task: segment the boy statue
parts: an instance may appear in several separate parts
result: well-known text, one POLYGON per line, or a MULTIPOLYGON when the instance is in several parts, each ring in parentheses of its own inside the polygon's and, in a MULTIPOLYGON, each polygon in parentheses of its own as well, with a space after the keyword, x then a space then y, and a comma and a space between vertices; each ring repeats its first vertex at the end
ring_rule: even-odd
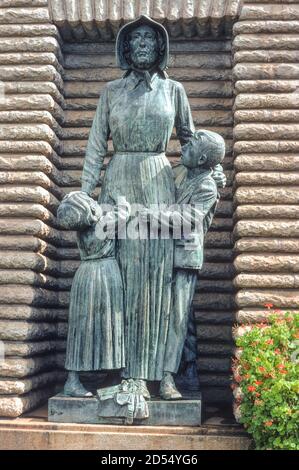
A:
POLYGON ((182 238, 175 240, 173 287, 172 295, 173 305, 170 315, 170 321, 167 339, 164 366, 164 375, 160 385, 160 397, 170 400, 183 398, 174 383, 173 374, 177 373, 179 368, 187 332, 188 322, 193 298, 196 286, 198 271, 202 268, 203 260, 204 238, 212 222, 219 197, 216 182, 212 175, 216 168, 223 160, 225 153, 225 143, 222 137, 217 133, 205 130, 195 131, 190 141, 182 147, 181 161, 187 171, 186 176, 177 187, 176 194, 176 200, 179 210, 172 212, 169 219, 173 229, 179 225, 183 232, 182 238), (183 229, 189 226, 193 230, 186 234, 183 229))

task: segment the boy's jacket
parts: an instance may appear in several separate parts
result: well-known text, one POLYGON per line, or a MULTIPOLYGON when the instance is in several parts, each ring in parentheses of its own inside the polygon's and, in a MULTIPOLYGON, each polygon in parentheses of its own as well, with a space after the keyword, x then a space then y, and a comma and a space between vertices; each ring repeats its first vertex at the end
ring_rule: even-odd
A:
MULTIPOLYGON (((204 241, 204 237, 210 227, 216 208, 219 196, 216 184, 212 176, 212 170, 204 170, 192 179, 188 179, 186 176, 182 178, 182 173, 183 169, 178 167, 184 165, 177 165, 174 169, 175 180, 177 185, 176 192, 176 203, 180 205, 189 204, 193 206, 196 205, 196 210, 192 211, 191 223, 192 229, 192 234, 190 239, 175 240, 174 267, 186 269, 201 269, 203 263, 204 241), (195 231, 196 224, 201 218, 203 222, 198 224, 199 229, 195 231)), ((182 224, 184 218, 182 216, 182 224)))

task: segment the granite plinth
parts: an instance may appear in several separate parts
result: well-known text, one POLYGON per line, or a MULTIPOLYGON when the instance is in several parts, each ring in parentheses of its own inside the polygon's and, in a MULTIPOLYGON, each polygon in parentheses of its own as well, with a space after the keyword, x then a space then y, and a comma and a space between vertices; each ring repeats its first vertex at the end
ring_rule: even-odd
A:
MULTIPOLYGON (((58 394, 50 399, 48 403, 48 421, 55 422, 89 424, 125 424, 124 412, 123 408, 112 401, 100 402, 96 397, 88 398, 79 398, 67 397, 62 394, 58 394)), ((154 398, 148 401, 149 413, 149 418, 143 419, 134 419, 134 425, 161 426, 197 426, 201 425, 201 397, 199 393, 197 398, 169 401, 154 398)))

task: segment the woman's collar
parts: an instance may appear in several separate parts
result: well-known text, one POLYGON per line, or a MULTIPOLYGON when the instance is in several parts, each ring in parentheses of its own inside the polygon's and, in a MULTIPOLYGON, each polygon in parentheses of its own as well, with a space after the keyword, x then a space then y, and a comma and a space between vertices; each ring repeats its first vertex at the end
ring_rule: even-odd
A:
POLYGON ((149 89, 151 90, 152 89, 152 85, 156 77, 159 76, 164 79, 168 78, 168 76, 166 72, 161 70, 160 69, 155 67, 154 69, 150 70, 139 70, 132 67, 128 70, 127 70, 123 76, 123 78, 128 78, 129 80, 129 86, 131 90, 135 89, 141 81, 144 81, 149 89))

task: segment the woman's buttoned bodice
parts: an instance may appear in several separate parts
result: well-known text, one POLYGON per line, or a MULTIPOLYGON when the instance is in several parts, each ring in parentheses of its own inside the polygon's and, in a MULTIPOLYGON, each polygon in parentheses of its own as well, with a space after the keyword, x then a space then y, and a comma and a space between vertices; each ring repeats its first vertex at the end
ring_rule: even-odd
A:
POLYGON ((139 83, 130 75, 122 87, 111 87, 108 92, 109 96, 109 125, 114 148, 115 152, 161 152, 165 151, 174 126, 175 116, 175 95, 172 84, 169 80, 164 80, 156 75, 151 84, 152 90, 146 90, 146 83, 139 83))
POLYGON ((108 83, 101 96, 91 130, 87 147, 82 177, 82 189, 90 193, 98 183, 103 160, 107 152, 107 140, 111 136, 115 152, 149 152, 156 153, 165 152, 174 127, 181 142, 185 141, 190 136, 194 129, 188 100, 184 89, 182 85, 157 73, 153 75, 149 84, 140 74, 132 72, 121 79, 108 83))

